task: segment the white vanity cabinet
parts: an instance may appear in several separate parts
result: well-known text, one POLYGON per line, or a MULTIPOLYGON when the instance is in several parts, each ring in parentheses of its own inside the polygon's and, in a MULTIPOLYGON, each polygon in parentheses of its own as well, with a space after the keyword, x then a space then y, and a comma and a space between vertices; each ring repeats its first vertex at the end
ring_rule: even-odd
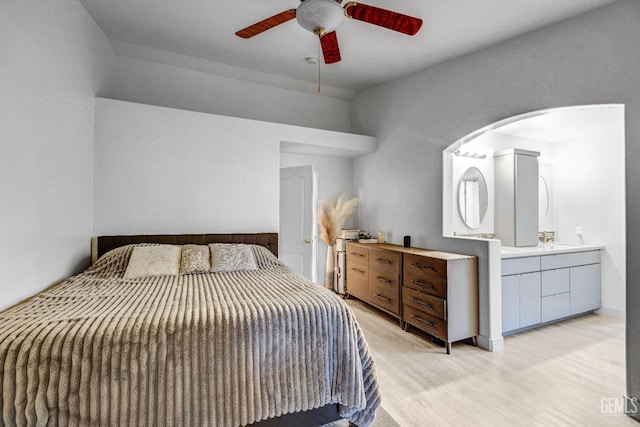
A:
POLYGON ((502 319, 503 335, 595 310, 600 307, 601 284, 600 261, 600 249, 565 253, 559 253, 530 256, 521 256, 502 259, 502 319))
POLYGON ((523 328, 541 323, 541 301, 540 278, 540 272, 533 272, 502 277, 503 325, 503 330, 509 331, 523 328))
POLYGON ((570 312, 572 315, 596 309, 600 307, 601 303, 601 283, 600 279, 601 275, 600 263, 570 268, 570 293, 572 296, 570 303, 570 312))
POLYGON ((541 323, 541 288, 540 257, 525 257, 503 262, 502 281, 502 316, 503 330, 510 331, 541 323))
POLYGON ((538 162, 539 152, 516 149, 508 149, 494 154, 494 173, 495 177, 494 188, 494 231, 496 238, 500 239, 503 245, 519 247, 536 246, 538 242, 539 218, 539 200, 537 196, 531 197, 539 194, 538 185, 539 181, 538 162))

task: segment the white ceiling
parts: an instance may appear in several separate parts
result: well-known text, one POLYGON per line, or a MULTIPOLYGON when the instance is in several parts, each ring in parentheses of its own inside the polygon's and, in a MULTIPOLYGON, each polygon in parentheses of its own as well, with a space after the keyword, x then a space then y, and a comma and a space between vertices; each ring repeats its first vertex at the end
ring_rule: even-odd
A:
MULTIPOLYGON (((258 21, 299 5, 299 0, 136 0, 80 0, 112 43, 116 54, 143 58, 172 65, 204 69, 217 74, 286 87, 300 88, 300 82, 318 83, 318 67, 307 63, 304 58, 319 56, 319 43, 316 36, 300 27, 294 19, 250 39, 238 38, 234 32, 258 21)), ((320 67, 322 85, 343 89, 342 96, 348 97, 356 91, 423 69, 427 67, 608 4, 618 0, 366 0, 367 4, 422 18, 424 23, 418 34, 412 37, 359 21, 346 19, 337 32, 342 58, 341 62, 320 67)))
POLYGON ((608 106, 596 106, 574 107, 545 110, 542 114, 534 115, 521 120, 517 120, 495 129, 492 132, 551 143, 574 140, 596 134, 602 134, 603 130, 618 124, 608 121, 610 111, 619 108, 619 106, 608 106))

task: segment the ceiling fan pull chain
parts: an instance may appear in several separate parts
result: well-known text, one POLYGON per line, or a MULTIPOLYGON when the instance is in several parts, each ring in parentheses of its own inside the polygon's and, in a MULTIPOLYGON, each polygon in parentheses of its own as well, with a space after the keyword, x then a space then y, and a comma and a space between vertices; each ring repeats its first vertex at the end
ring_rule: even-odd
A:
POLYGON ((320 71, 321 63, 320 59, 322 56, 322 50, 321 45, 319 45, 319 49, 318 62, 317 60, 318 66, 318 83, 317 92, 320 93, 321 91, 321 69, 320 71))

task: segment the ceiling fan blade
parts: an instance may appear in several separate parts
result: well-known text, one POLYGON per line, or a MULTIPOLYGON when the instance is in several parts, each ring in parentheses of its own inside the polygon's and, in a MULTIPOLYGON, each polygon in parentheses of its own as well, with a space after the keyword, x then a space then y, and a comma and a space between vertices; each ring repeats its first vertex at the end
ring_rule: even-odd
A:
POLYGON ((320 41, 323 53, 324 60, 325 64, 330 64, 338 62, 341 60, 341 57, 337 38, 335 30, 320 37, 320 41))
POLYGON ((422 23, 422 19, 402 14, 373 6, 353 2, 345 4, 345 14, 349 17, 409 35, 415 35, 421 27, 422 23))
POLYGON ((238 31, 235 34, 240 37, 247 39, 259 34, 276 26, 295 18, 296 16, 296 9, 290 9, 265 19, 252 25, 238 31))

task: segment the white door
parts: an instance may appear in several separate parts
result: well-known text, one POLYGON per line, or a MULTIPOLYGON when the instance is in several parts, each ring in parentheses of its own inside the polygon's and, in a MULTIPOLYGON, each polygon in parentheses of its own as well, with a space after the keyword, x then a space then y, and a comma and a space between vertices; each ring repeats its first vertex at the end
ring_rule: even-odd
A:
POLYGON ((279 242, 279 257, 282 262, 298 273, 315 282, 315 253, 314 230, 314 178, 313 167, 310 165, 297 167, 281 168, 280 183, 280 219, 279 242))

